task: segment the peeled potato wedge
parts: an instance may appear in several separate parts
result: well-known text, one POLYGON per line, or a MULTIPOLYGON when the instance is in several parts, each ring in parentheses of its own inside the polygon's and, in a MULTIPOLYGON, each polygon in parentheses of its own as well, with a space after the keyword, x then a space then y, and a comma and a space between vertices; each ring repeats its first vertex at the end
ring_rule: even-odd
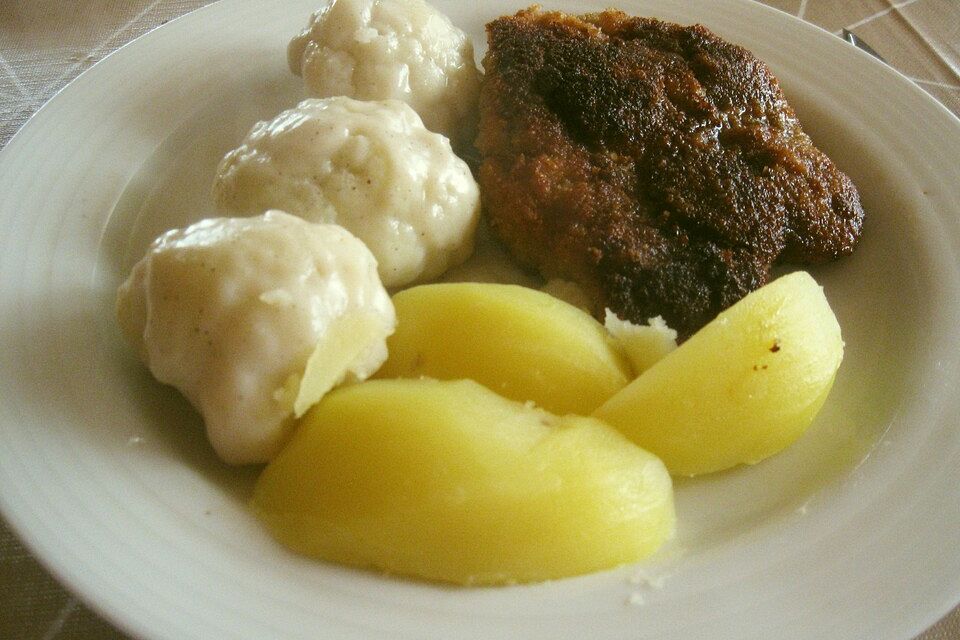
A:
POLYGON ((637 444, 659 456, 674 475, 696 475, 725 469, 742 463, 753 464, 788 447, 810 425, 828 395, 843 356, 843 344, 839 325, 819 285, 804 271, 782 277, 752 293, 727 310, 597 409, 593 415, 613 426, 637 444))
POLYGON ((299 418, 328 391, 349 377, 356 379, 355 368, 358 362, 369 361, 369 356, 363 357, 373 349, 377 349, 387 331, 382 316, 368 311, 358 311, 343 316, 332 321, 326 333, 321 339, 306 364, 293 405, 295 417, 299 418))
POLYGON ((396 332, 388 340, 388 358, 375 377, 381 378, 425 376, 443 380, 471 379, 508 398, 519 401, 531 401, 550 412, 588 414, 626 385, 631 376, 630 367, 618 345, 598 322, 584 311, 540 291, 513 285, 469 283, 419 285, 396 294, 393 298, 398 320, 396 332))
POLYGON ((639 560, 651 554, 674 532, 674 513, 671 479, 660 461, 596 419, 574 416, 560 417, 501 397, 472 381, 423 380, 373 380, 333 391, 308 413, 290 443, 265 469, 255 487, 252 508, 281 542, 297 552, 332 561, 426 579, 463 584, 498 584, 547 580, 590 572, 639 560))

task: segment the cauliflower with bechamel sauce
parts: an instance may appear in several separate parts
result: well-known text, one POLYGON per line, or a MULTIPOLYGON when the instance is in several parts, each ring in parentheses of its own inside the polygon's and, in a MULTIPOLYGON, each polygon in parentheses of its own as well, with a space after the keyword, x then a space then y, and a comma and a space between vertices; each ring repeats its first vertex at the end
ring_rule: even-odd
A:
POLYGON ((468 166, 452 152, 448 139, 425 129, 416 113, 408 105, 394 100, 369 102, 339 97, 307 100, 269 121, 257 123, 238 148, 228 153, 219 166, 214 185, 215 200, 222 211, 242 215, 254 215, 275 207, 314 222, 338 223, 365 242, 378 261, 380 277, 386 286, 395 287, 437 277, 445 270, 464 261, 471 254, 480 205, 479 190, 468 166))
POLYGON ((428 129, 446 135, 457 147, 471 143, 476 131, 479 73, 475 63, 471 40, 445 16, 422 0, 334 0, 312 15, 308 25, 288 46, 288 60, 291 70, 302 77, 309 93, 317 97, 346 96, 363 100, 398 99, 410 105, 421 117, 428 129))
POLYGON ((285 442, 295 419, 340 381, 361 381, 376 371, 386 358, 386 338, 393 332, 396 321, 393 305, 377 274, 375 260, 363 243, 338 226, 311 223, 279 211, 270 211, 258 217, 206 219, 183 230, 172 230, 159 237, 118 290, 117 313, 123 334, 158 380, 179 389, 203 415, 209 440, 220 457, 231 464, 268 461, 285 442))

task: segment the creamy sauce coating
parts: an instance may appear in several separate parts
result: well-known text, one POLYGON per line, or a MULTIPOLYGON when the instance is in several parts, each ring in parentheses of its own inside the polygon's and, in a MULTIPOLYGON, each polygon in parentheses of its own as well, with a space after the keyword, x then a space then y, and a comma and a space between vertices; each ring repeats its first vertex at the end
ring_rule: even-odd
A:
POLYGON ((480 208, 479 189, 466 163, 454 154, 447 139, 424 128, 418 115, 399 101, 367 102, 340 97, 306 100, 272 120, 257 123, 240 146, 226 155, 219 167, 213 189, 217 204, 222 211, 246 215, 257 214, 269 208, 279 208, 314 222, 336 222, 364 241, 376 258, 384 285, 394 287, 434 278, 470 256, 480 208))
POLYGON ((387 356, 385 340, 395 326, 394 308, 378 277, 374 258, 362 243, 339 226, 313 224, 279 211, 270 211, 259 217, 206 219, 186 229, 169 231, 157 239, 118 291, 118 319, 124 335, 159 381, 177 387, 203 415, 211 444, 223 459, 234 464, 268 461, 284 443, 292 424, 294 393, 311 354, 337 320, 358 313, 379 318, 379 331, 336 378, 360 381, 373 373, 387 356))
POLYGON ((303 77, 308 93, 317 97, 346 96, 363 100, 397 99, 410 105, 420 115, 429 130, 443 134, 456 143, 470 144, 475 134, 480 76, 474 60, 472 41, 444 15, 422 0, 334 0, 313 14, 308 25, 288 46, 288 60, 291 71, 303 77))

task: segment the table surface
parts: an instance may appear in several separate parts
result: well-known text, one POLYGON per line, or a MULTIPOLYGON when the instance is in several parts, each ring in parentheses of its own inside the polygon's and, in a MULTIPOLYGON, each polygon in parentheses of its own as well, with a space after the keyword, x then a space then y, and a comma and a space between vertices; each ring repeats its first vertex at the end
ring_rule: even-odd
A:
MULTIPOLYGON (((208 0, 0 0, 0 148, 4 145, 37 109, 72 79, 123 44, 176 17, 211 2, 208 0)), ((764 3, 801 18, 839 35, 843 28, 852 31, 885 59, 953 112, 960 116, 960 0, 764 0, 764 3)), ((58 584, 0 521, 0 640, 30 639, 61 640, 126 638, 58 584)), ((921 636, 917 640, 960 640, 960 606, 921 636)))

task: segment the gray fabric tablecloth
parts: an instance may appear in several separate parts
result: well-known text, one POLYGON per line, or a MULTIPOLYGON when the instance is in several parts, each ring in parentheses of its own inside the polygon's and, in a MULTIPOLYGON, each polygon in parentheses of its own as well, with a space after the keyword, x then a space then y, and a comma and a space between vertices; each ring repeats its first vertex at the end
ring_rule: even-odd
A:
MULTIPOLYGON (((0 0, 0 146, 4 145, 37 109, 73 78, 122 45, 169 20, 210 2, 206 0, 0 0)), ((949 0, 765 0, 770 5, 836 33, 846 27, 871 45, 883 58, 960 116, 960 1, 949 0)), ((32 639, 67 640, 122 638, 126 637, 58 585, 0 521, 0 640, 32 639)), ((960 640, 960 607, 922 635, 919 640, 960 640)))

